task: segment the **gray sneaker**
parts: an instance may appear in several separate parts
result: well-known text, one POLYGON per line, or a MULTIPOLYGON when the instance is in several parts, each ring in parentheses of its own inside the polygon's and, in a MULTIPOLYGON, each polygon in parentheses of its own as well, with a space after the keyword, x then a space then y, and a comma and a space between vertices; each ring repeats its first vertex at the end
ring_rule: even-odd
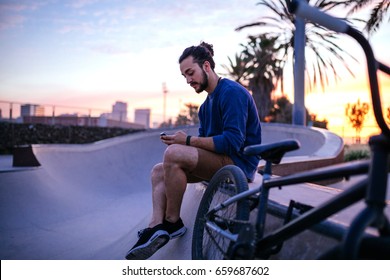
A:
POLYGON ((139 237, 140 237, 138 241, 128 252, 126 256, 126 260, 144 260, 150 258, 155 252, 166 244, 170 239, 170 235, 166 230, 163 224, 160 224, 152 228, 147 228, 140 232, 139 237))

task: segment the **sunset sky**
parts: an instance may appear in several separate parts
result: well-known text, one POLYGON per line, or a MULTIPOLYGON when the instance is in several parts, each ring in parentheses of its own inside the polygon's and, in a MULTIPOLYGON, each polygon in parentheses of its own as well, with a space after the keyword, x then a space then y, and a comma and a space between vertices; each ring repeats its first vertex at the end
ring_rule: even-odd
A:
MULTIPOLYGON (((184 104, 190 102, 199 104, 205 99, 205 93, 198 95, 186 83, 179 70, 178 58, 185 47, 198 44, 202 40, 214 44, 216 72, 223 73, 222 64, 228 64, 227 58, 240 51, 239 43, 245 43, 248 34, 256 34, 256 29, 249 29, 239 32, 233 30, 240 25, 250 23, 265 15, 264 8, 256 5, 257 0, 192 1, 130 0, 71 0, 67 1, 53 0, 0 0, 0 101, 56 105, 93 108, 110 111, 115 101, 127 102, 129 107, 129 120, 134 120, 134 108, 152 108, 152 121, 161 121, 163 110, 162 84, 167 83, 167 116, 175 117, 184 104)), ((369 102, 366 83, 364 61, 359 47, 348 39, 340 40, 360 62, 353 66, 356 77, 342 74, 343 80, 336 85, 332 84, 323 92, 318 88, 307 94, 306 104, 310 112, 329 120, 331 125, 338 129, 343 126, 345 103, 358 101, 369 102)), ((371 39, 377 59, 390 65, 390 25, 387 21, 371 39)), ((388 92, 390 88, 390 78, 382 76, 383 89, 388 92)), ((0 103, 3 117, 8 116, 8 103, 0 103)), ((286 93, 293 99, 291 83, 286 85, 286 93)), ((390 106, 390 98, 384 98, 384 106, 390 106)), ((74 113, 71 108, 68 113, 74 113)))

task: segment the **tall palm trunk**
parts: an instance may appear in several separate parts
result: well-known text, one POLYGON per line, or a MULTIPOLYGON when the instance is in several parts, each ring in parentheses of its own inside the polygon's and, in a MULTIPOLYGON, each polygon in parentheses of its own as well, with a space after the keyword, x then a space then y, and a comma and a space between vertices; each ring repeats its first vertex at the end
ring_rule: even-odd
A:
POLYGON ((269 115, 271 108, 272 104, 271 99, 271 94, 273 90, 273 85, 270 85, 267 81, 259 82, 254 81, 256 80, 251 80, 249 84, 249 88, 251 92, 257 108, 259 116, 262 121, 264 121, 265 117, 269 115))

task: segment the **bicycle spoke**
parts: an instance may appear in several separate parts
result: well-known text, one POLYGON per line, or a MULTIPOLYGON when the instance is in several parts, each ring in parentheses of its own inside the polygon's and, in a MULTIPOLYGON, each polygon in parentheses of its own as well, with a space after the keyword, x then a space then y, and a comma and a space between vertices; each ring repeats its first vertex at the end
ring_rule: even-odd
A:
POLYGON ((204 233, 207 237, 204 236, 204 243, 203 245, 205 249, 206 249, 204 253, 208 260, 209 259, 223 259, 217 254, 219 253, 225 259, 227 258, 227 254, 225 252, 227 251, 225 244, 226 243, 224 239, 222 235, 216 234, 214 232, 207 228, 205 228, 205 232, 204 233), (213 249, 215 248, 216 250, 213 249))

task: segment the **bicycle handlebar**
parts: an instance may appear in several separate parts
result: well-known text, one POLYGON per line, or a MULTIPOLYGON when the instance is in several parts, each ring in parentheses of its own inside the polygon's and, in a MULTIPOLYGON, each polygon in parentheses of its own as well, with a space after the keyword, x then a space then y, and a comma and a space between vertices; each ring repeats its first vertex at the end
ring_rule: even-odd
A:
POLYGON ((366 38, 357 30, 344 21, 319 10, 318 8, 311 6, 304 1, 300 0, 286 0, 289 12, 294 14, 302 18, 307 19, 314 23, 321 25, 333 31, 340 33, 344 33, 355 39, 360 45, 365 53, 370 86, 371 96, 375 118, 378 125, 384 135, 390 140, 390 130, 383 116, 378 82, 377 71, 378 69, 390 75, 390 68, 376 60, 370 44, 366 38))
POLYGON ((312 6, 309 5, 305 2, 293 0, 288 6, 289 12, 294 14, 302 18, 305 18, 315 23, 317 23, 327 28, 336 32, 342 33, 346 33, 349 27, 349 25, 344 21, 340 19, 325 13, 312 6))

